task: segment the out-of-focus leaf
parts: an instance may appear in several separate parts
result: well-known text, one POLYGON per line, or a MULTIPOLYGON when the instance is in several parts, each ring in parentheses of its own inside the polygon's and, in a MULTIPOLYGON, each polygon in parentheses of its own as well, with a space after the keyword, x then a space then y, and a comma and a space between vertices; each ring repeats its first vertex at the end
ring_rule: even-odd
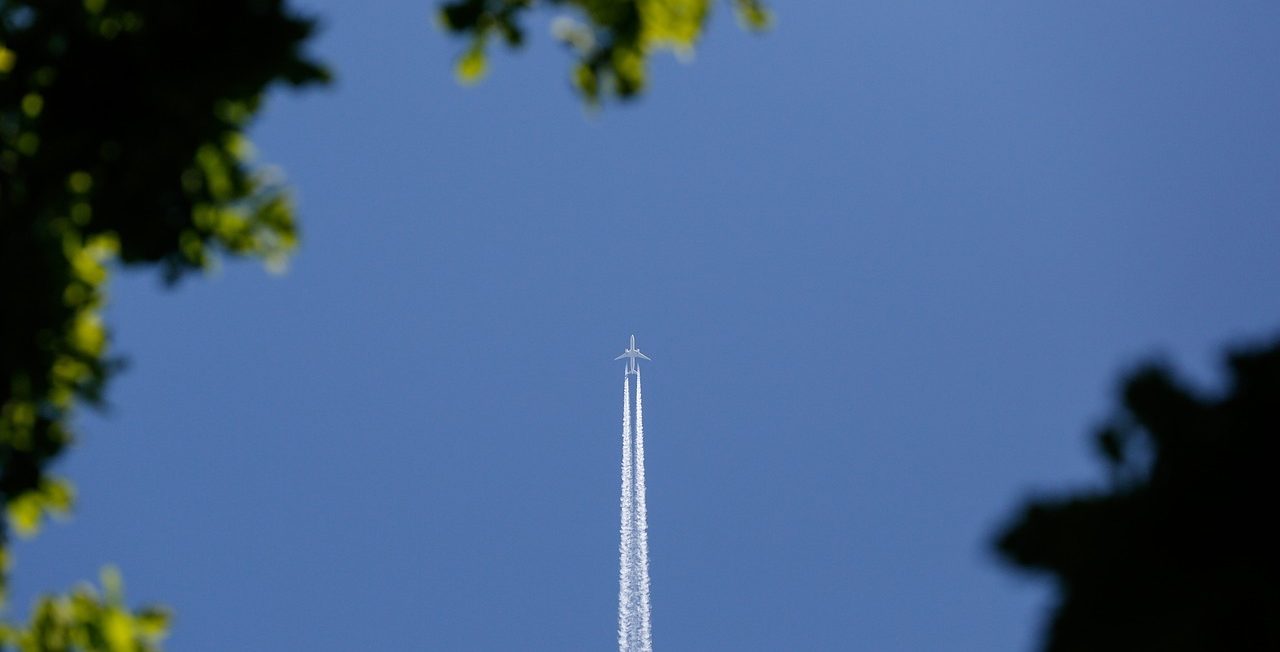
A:
POLYGON ((483 77, 487 69, 487 61, 482 42, 478 41, 475 45, 467 50, 458 61, 456 68, 458 79, 464 83, 476 83, 483 77))

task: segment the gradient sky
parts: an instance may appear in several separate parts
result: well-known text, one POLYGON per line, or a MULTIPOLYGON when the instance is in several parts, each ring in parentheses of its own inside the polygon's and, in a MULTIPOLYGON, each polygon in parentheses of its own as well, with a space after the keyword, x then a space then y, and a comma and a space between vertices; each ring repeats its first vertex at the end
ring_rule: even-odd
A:
POLYGON ((109 312, 116 350, 131 362, 109 389, 110 412, 82 416, 82 442, 57 469, 79 485, 78 514, 16 549, 15 608, 118 563, 132 600, 165 602, 177 610, 170 650, 607 650, 615 645, 621 362, 612 362, 632 332, 653 360, 645 371, 654 641, 663 652, 721 650, 1031 650, 1052 595, 1048 585, 1004 571, 989 550, 993 533, 1028 495, 1102 483, 1085 435, 1108 414, 1119 374, 1144 358, 1162 355, 1208 388, 1220 381, 1220 346, 1275 334, 1280 326, 1280 38, 1280 5, 1268 2, 779 2, 777 27, 762 38, 744 33, 720 10, 692 65, 659 56, 644 100, 587 116, 567 86, 568 57, 550 42, 544 13, 521 56, 499 55, 482 86, 457 87, 449 67, 460 46, 431 27, 429 0, 363 3, 312 0, 305 5, 325 22, 313 50, 339 78, 327 91, 274 94, 253 133, 263 161, 281 165, 298 194, 305 241, 283 277, 239 261, 166 292, 152 271, 116 275, 109 312))

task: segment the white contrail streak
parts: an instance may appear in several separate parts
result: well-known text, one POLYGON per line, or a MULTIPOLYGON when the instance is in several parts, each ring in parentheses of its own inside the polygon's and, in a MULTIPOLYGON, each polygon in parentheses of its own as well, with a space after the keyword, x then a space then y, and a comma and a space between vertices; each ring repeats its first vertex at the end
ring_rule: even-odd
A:
POLYGON ((637 617, 639 621, 639 652, 652 652, 650 606, 649 555, 648 551, 644 440, 641 379, 639 369, 636 372, 637 382, 635 417, 635 522, 635 546, 637 550, 636 582, 639 601, 637 617))
POLYGON ((632 560, 634 549, 633 475, 632 460, 629 379, 624 377, 621 479, 621 517, 619 553, 620 557, 619 584, 618 643, 620 652, 631 652, 636 630, 635 615, 633 607, 635 578, 632 560))
POLYGON ((624 376, 623 399, 623 430, 621 476, 621 507, 619 557, 620 561, 619 580, 618 643, 620 652, 652 652, 650 612, 650 591, 642 395, 641 382, 638 370, 632 369, 624 376), (636 374, 636 392, 633 418, 630 391, 629 374, 636 374))

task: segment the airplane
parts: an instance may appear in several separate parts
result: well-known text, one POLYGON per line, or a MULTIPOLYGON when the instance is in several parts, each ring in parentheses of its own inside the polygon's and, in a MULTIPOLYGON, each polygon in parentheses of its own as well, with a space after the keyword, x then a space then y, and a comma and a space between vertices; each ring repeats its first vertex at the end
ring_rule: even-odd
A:
POLYGON ((634 374, 638 375, 637 358, 648 360, 652 359, 640 352, 636 346, 634 333, 630 338, 630 347, 621 355, 614 359, 619 360, 624 358, 628 358, 628 366, 624 375, 634 374))

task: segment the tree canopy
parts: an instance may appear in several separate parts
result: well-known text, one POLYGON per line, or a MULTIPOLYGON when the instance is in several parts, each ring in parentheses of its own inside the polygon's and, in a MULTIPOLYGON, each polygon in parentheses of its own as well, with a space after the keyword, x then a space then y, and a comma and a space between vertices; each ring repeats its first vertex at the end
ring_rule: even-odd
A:
POLYGON ((1004 558, 1022 568, 1054 576, 1060 595, 1042 646, 1048 652, 1075 650, 1256 650, 1280 648, 1280 536, 1273 522, 1279 490, 1276 479, 1277 455, 1280 451, 1280 343, 1229 354, 1230 384, 1225 394, 1215 398, 1185 387, 1166 367, 1151 364, 1131 375, 1123 384, 1123 408, 1095 435, 1095 444, 1110 473, 1110 489, 1029 501, 1019 518, 1001 534, 997 545, 1004 558))
MULTIPOLYGON (((280 0, 231 0, 175 3, 162 0, 5 0, 0 3, 0 316, 0 496, 8 511, 8 525, 0 525, 0 553, 7 573, 9 529, 32 534, 46 513, 67 511, 72 501, 71 486, 47 470, 74 439, 70 419, 77 403, 100 404, 105 384, 119 362, 108 353, 108 335, 100 314, 109 263, 158 266, 170 282, 209 265, 219 253, 279 260, 295 243, 294 215, 285 189, 250 165, 251 149, 243 133, 271 84, 302 86, 326 81, 326 70, 302 54, 301 47, 313 30, 313 22, 288 10, 280 0)), ((85 587, 64 598, 48 598, 36 608, 28 631, 4 629, 0 644, 25 649, 143 650, 164 626, 156 611, 132 613, 122 607, 118 582, 108 578, 104 596, 85 587)))

